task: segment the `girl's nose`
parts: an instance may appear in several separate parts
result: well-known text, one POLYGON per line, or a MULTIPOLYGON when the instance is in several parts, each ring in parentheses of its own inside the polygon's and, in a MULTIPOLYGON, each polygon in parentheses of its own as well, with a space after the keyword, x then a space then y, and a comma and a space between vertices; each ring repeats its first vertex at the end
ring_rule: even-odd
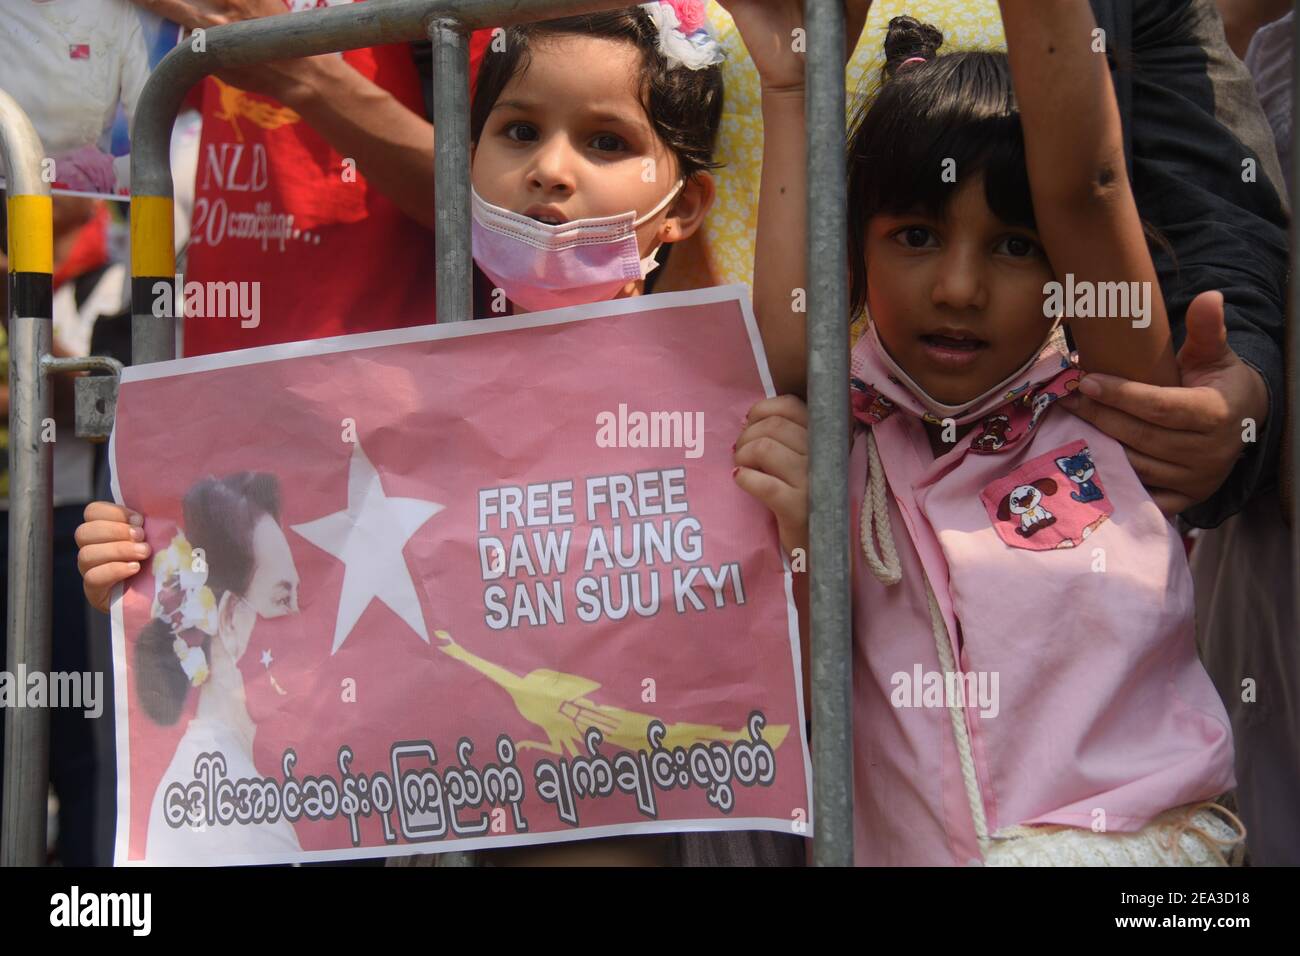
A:
POLYGON ((532 153, 533 162, 528 174, 530 188, 549 194, 571 195, 575 189, 573 153, 565 137, 554 135, 540 143, 532 153))
POLYGON ((982 257, 978 249, 954 245, 949 247, 940 261, 932 291, 932 304, 956 310, 981 310, 987 305, 987 290, 982 257))

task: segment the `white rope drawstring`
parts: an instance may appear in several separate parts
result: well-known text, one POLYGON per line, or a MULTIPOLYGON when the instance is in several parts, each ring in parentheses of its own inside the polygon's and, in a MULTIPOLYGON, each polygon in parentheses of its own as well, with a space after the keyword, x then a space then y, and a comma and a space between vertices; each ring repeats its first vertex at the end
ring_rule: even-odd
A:
MULTIPOLYGON (((965 695, 953 694, 947 703, 956 742, 963 781, 982 858, 987 856, 989 845, 989 836, 985 811, 975 769, 972 744, 966 723, 964 704, 955 698, 965 695)), ((941 667, 945 675, 945 692, 950 685, 946 675, 957 672, 942 612, 927 579, 926 588, 933 633, 941 667)), ((964 682, 954 681, 952 686, 965 686, 964 682)))
POLYGON ((867 429, 867 485, 860 513, 860 539, 864 554, 874 576, 887 587, 901 581, 901 565, 893 538, 887 503, 887 489, 883 468, 879 458, 873 430, 867 429), (875 545, 876 536, 880 541, 880 550, 878 554, 875 545))
MULTIPOLYGON (((902 580, 901 564, 893 538, 889 514, 886 481, 872 429, 867 430, 867 482, 860 514, 860 539, 863 552, 874 576, 887 587, 902 580), (879 554, 874 544, 878 537, 880 544, 879 554)), ((987 857, 989 845, 987 820, 975 768, 972 746, 963 704, 953 697, 947 704, 956 742, 963 781, 981 856, 987 857)), ((925 584, 934 641, 940 664, 945 676, 944 688, 964 686, 962 682, 948 679, 948 675, 958 675, 943 614, 927 578, 925 584)))

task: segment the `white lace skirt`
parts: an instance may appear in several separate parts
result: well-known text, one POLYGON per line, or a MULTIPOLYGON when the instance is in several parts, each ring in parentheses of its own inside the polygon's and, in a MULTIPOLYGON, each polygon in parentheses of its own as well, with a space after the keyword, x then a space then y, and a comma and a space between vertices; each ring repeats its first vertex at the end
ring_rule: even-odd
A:
POLYGON ((1096 832, 1086 829, 1058 826, 1016 826, 997 834, 990 842, 985 861, 986 866, 1186 866, 1213 867, 1235 865, 1245 837, 1244 827, 1236 816, 1216 803, 1202 803, 1173 809, 1157 817, 1141 830, 1131 833, 1096 832))

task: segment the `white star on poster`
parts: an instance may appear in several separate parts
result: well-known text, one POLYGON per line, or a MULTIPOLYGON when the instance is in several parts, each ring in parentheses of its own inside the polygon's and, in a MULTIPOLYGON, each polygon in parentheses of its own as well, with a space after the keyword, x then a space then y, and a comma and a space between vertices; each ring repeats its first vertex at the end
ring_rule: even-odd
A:
POLYGON ((427 520, 445 508, 442 504, 411 498, 390 497, 384 494, 380 477, 358 442, 354 446, 348 473, 348 503, 346 509, 306 523, 291 526, 293 530, 346 565, 331 654, 337 652, 374 597, 379 599, 416 632, 425 643, 429 643, 417 593, 403 554, 404 545, 427 520))

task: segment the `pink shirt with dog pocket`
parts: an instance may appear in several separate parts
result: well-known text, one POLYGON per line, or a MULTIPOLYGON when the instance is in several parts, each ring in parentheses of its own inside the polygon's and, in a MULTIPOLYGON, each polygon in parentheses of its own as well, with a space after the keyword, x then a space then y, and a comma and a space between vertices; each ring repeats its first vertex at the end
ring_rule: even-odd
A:
POLYGON ((1057 824, 1110 832, 1134 832, 1165 810, 1219 795, 1234 786, 1231 735, 1225 711, 1195 652, 1192 584, 1182 543, 1141 484, 1117 441, 1052 403, 1076 386, 1081 372, 1050 344, 1010 385, 953 420, 979 423, 936 461, 922 421, 926 407, 895 377, 873 328, 853 348, 852 391, 857 428, 849 470, 856 525, 865 541, 854 547, 854 712, 855 858, 858 865, 961 865, 981 861, 981 840, 1017 825, 1057 824), (954 664, 960 680, 943 677, 954 664))

